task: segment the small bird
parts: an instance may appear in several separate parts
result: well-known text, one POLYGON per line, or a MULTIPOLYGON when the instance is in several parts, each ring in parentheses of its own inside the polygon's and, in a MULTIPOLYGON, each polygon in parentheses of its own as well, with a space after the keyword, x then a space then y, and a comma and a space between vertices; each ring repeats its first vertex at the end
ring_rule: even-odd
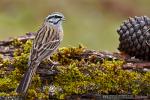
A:
MULTIPOLYGON (((42 26, 37 32, 33 41, 32 50, 31 48, 28 64, 28 69, 24 75, 24 76, 19 85, 16 91, 18 93, 24 95, 26 94, 28 88, 30 83, 31 83, 32 78, 36 72, 37 68, 41 62, 43 60, 47 58, 51 59, 50 58, 50 57, 57 49, 60 44, 60 43, 63 39, 63 32, 62 23, 65 19, 64 15, 63 14, 58 12, 54 12, 46 17, 42 26)), ((52 64, 55 64, 52 62, 51 60, 52 64)))

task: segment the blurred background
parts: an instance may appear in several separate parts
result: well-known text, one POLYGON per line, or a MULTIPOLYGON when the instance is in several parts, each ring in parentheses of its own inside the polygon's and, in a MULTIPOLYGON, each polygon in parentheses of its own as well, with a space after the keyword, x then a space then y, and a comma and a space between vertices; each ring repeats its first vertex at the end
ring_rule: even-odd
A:
POLYGON ((63 44, 62 42, 61 47, 77 46, 81 43, 85 46, 90 49, 102 50, 111 51, 117 51, 118 43, 119 43, 118 39, 118 35, 116 31, 119 26, 121 25, 122 21, 128 18, 128 17, 139 16, 145 15, 150 16, 150 0, 0 0, 0 40, 6 39, 9 37, 14 37, 18 36, 23 35, 28 32, 36 32, 42 24, 45 17, 52 12, 57 11, 57 12, 61 12, 65 15, 66 19, 65 23, 63 25, 65 34, 63 44))

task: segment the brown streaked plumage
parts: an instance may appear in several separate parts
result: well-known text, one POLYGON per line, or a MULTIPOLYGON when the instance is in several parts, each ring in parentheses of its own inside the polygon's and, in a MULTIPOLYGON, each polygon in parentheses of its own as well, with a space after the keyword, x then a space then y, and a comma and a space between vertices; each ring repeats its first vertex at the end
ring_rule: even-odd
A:
POLYGON ((37 68, 41 62, 43 60, 47 58, 53 54, 57 49, 60 44, 61 40, 62 42, 63 37, 62 20, 63 22, 64 18, 63 14, 56 12, 55 12, 46 17, 46 18, 43 25, 39 30, 37 33, 33 42, 32 48, 30 54, 28 65, 29 67, 19 85, 16 91, 17 92, 23 95, 25 95, 29 86, 29 85, 31 82, 32 78, 35 73, 37 68))

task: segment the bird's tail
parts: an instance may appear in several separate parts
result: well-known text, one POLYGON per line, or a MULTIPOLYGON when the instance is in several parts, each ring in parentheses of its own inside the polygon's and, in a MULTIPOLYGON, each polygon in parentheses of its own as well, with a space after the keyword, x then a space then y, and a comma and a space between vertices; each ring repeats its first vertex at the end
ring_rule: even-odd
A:
POLYGON ((31 82, 33 75, 34 75, 39 64, 37 64, 33 66, 29 66, 28 70, 26 71, 23 77, 23 78, 20 83, 16 90, 17 93, 24 95, 26 95, 26 93, 31 82))

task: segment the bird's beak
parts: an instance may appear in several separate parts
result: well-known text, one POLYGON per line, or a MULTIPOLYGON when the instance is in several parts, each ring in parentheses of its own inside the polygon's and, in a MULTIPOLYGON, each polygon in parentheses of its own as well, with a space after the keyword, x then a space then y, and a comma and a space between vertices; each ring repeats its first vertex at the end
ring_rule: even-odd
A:
POLYGON ((67 19, 63 18, 62 17, 62 21, 65 21, 67 19))

